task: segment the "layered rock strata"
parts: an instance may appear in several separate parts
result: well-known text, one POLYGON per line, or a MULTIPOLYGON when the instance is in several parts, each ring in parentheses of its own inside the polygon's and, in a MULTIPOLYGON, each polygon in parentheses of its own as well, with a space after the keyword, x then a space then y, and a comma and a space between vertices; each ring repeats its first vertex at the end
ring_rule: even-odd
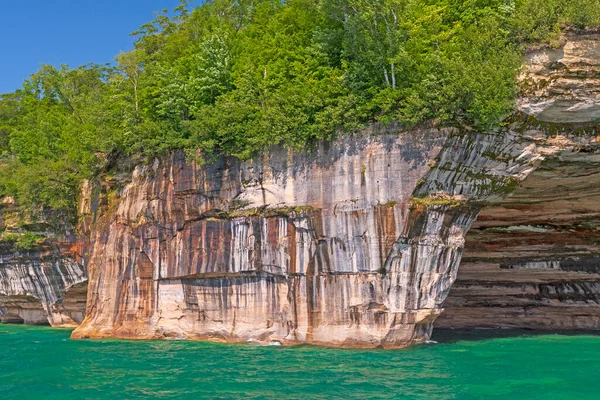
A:
MULTIPOLYGON (((524 327, 558 329, 598 329, 598 274, 596 172, 599 81, 598 34, 567 34, 560 49, 541 49, 530 53, 523 78, 527 83, 519 102, 521 112, 506 129, 488 134, 435 128, 404 132, 397 129, 345 137, 301 153, 275 148, 260 157, 246 162, 226 157, 202 166, 176 152, 145 165, 117 168, 117 175, 84 186, 81 229, 84 233, 89 271, 86 317, 72 337, 177 338, 317 344, 354 347, 401 347, 427 340, 438 315, 448 308, 436 324, 446 327, 524 327), (466 237, 465 259, 453 290, 466 237), (482 211, 469 236, 465 234, 482 211)), ((31 322, 48 320, 55 324, 77 322, 85 280, 65 251, 12 256, 0 269, 0 293, 11 293, 9 302, 0 295, 0 318, 31 322)))
POLYGON ((116 191, 113 201, 100 209, 91 236, 87 314, 83 324, 73 333, 73 337, 188 338, 234 341, 273 341, 359 347, 402 347, 428 339, 436 317, 455 278, 466 232, 476 217, 482 202, 505 197, 508 187, 525 178, 552 148, 509 133, 500 135, 464 134, 448 130, 431 129, 395 134, 368 134, 346 137, 302 154, 275 148, 261 158, 245 162, 226 157, 204 167, 188 160, 180 153, 134 169, 132 180, 116 191), (505 158, 488 158, 486 154, 506 154, 505 158))
POLYGON ((41 246, 34 250, 28 251, 20 251, 13 249, 3 249, 3 253, 0 257, 0 322, 51 325, 57 327, 77 327, 84 317, 87 288, 87 278, 81 262, 70 250, 50 247, 41 246))
MULTIPOLYGON (((572 31, 563 36, 561 46, 557 48, 545 48, 533 50, 528 54, 526 63, 524 67, 521 86, 523 91, 517 102, 520 110, 526 114, 533 116, 540 123, 564 125, 585 124, 597 122, 600 118, 600 32, 592 32, 572 31)), ((552 126, 546 125, 550 130, 552 126)))
POLYGON ((554 330, 563 329, 600 330, 600 147, 598 143, 600 112, 600 33, 569 33, 564 39, 563 46, 557 49, 540 49, 530 53, 523 77, 526 83, 524 94, 519 101, 522 111, 531 116, 515 127, 530 134, 557 135, 554 140, 562 150, 542 164, 511 196, 499 204, 484 208, 478 220, 466 238, 466 250, 457 280, 446 303, 446 311, 435 326, 449 328, 524 328, 554 330))
POLYGON ((466 238, 466 247, 457 280, 445 305, 446 313, 436 322, 437 327, 466 328, 480 327, 491 328, 504 327, 558 330, 565 329, 600 330, 600 146, 594 143, 575 147, 546 162, 525 181, 512 196, 498 205, 484 209, 466 238))

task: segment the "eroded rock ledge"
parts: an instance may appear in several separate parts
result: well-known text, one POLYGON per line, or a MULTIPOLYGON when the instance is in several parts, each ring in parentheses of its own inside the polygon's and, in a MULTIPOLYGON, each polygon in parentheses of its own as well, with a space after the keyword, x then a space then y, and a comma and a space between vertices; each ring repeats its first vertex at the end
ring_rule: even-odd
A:
POLYGON ((436 326, 450 328, 524 328, 554 330, 600 330, 600 146, 598 142, 600 131, 600 33, 572 32, 564 37, 564 46, 558 49, 541 49, 530 53, 523 77, 527 83, 519 104, 523 112, 531 116, 515 128, 530 135, 553 136, 554 143, 561 149, 520 185, 512 196, 499 203, 483 209, 479 218, 466 238, 466 248, 457 281, 450 293, 444 315, 437 321, 436 326))
POLYGON ((489 328, 505 327, 556 330, 563 329, 600 330, 600 146, 594 142, 564 150, 546 162, 519 186, 513 195, 499 204, 483 209, 478 220, 466 237, 466 247, 457 280, 445 305, 446 311, 437 323, 437 327, 466 328, 480 327, 489 328))
POLYGON ((64 248, 48 246, 40 247, 30 251, 21 251, 13 250, 0 255, 0 322, 21 323, 39 325, 51 325, 55 327, 76 327, 81 323, 84 317, 87 288, 87 277, 81 261, 71 250, 73 246, 69 243, 63 243, 69 247, 64 248))
POLYGON ((30 323, 77 324, 85 276, 83 265, 89 266, 86 318, 72 337, 175 338, 317 344, 353 347, 403 347, 429 339, 435 318, 446 308, 437 325, 448 327, 528 327, 599 329, 597 246, 597 160, 598 50, 597 33, 568 34, 561 50, 543 49, 531 53, 524 77, 529 82, 519 101, 521 111, 505 129, 487 134, 430 128, 410 131, 361 132, 301 153, 276 148, 249 162, 223 157, 214 164, 198 165, 177 151, 147 165, 117 168, 111 176, 85 185, 81 213, 85 263, 60 250, 8 255, 0 263, 0 319, 19 319, 30 323), (457 283, 452 290, 466 238, 466 252, 457 283), (468 236, 467 232, 481 211, 481 216, 468 236))
POLYGON ((375 135, 367 133, 342 139, 301 154, 277 148, 248 163, 225 157, 214 164, 202 166, 186 160, 181 152, 134 170, 131 181, 115 192, 111 203, 96 211, 97 217, 90 238, 88 312, 82 325, 73 333, 73 337, 188 338, 240 341, 257 340, 359 347, 402 347, 428 339, 435 319, 455 278, 466 232, 484 202, 503 198, 520 180, 524 179, 545 156, 556 150, 543 141, 514 134, 464 134, 451 130, 426 129, 417 131, 375 135))

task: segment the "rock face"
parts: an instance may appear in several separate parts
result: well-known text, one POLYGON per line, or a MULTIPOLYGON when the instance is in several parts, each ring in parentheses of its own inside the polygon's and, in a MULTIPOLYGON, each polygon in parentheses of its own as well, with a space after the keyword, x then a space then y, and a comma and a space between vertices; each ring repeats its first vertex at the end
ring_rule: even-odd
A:
POLYGON ((483 327, 507 327, 541 329, 575 329, 600 330, 600 149, 596 145, 562 153, 560 157, 548 161, 522 184, 510 198, 498 205, 484 209, 466 238, 466 247, 458 278, 445 305, 446 311, 435 326, 458 328, 483 327))
POLYGON ((244 163, 226 157, 211 165, 199 166, 178 153, 149 165, 136 167, 131 181, 118 190, 112 203, 100 208, 91 235, 87 316, 72 337, 191 338, 236 341, 272 341, 360 347, 402 347, 428 339, 457 271, 466 232, 478 214, 481 202, 504 198, 507 189, 526 177, 551 149, 510 133, 499 135, 468 134, 430 129, 390 135, 361 133, 300 154, 277 148, 260 158, 244 163))
POLYGON ((31 251, 22 252, 14 250, 0 255, 0 322, 22 323, 29 324, 48 324, 58 327, 76 327, 82 321, 84 316, 87 282, 84 269, 76 256, 65 249, 53 248, 39 248, 31 251))
POLYGON ((526 65, 522 79, 524 92, 518 100, 519 109, 525 113, 534 116, 539 122, 553 123, 561 125, 567 124, 588 123, 597 121, 600 117, 600 33, 573 32, 565 35, 562 47, 555 49, 544 49, 531 52, 528 56, 526 65))
POLYGON ((224 157, 211 164, 199 165, 178 151, 144 165, 116 167, 116 175, 84 185, 81 227, 86 263, 62 250, 7 255, 0 262, 0 319, 37 323, 47 320, 56 325, 77 323, 80 319, 86 264, 89 277, 85 318, 72 337, 175 338, 317 344, 352 347, 403 347, 429 339, 434 324, 445 327, 525 327, 549 329, 600 329, 600 239, 600 176, 596 118, 600 117, 598 34, 568 34, 561 49, 540 49, 530 54, 523 75, 525 89, 518 101, 521 112, 504 129, 487 134, 451 129, 422 128, 404 132, 394 127, 345 137, 300 153, 275 147, 258 158, 246 162, 224 157))
POLYGON ((600 35, 596 33, 566 35, 564 47, 555 50, 543 49, 530 53, 524 76, 527 82, 525 94, 519 101, 522 111, 536 117, 523 123, 518 130, 544 135, 558 134, 554 141, 562 150, 546 161, 508 198, 500 203, 483 209, 479 218, 466 238, 466 247, 458 278, 445 305, 446 310, 435 326, 448 328, 499 327, 545 329, 572 329, 600 330, 600 147, 598 143, 600 108, 600 35))
POLYGON ((0 245, 0 322, 19 323, 41 325, 51 325, 57 327, 77 327, 84 318, 87 287, 87 273, 82 255, 84 251, 82 242, 77 241, 70 224, 63 217, 45 212, 42 216, 43 221, 35 224, 25 224, 17 217, 18 210, 12 198, 3 198, 0 204, 0 231, 4 232, 0 245), (16 237, 25 232, 33 233, 41 239, 26 249, 20 248, 14 240, 7 240, 7 233, 11 233, 16 237))

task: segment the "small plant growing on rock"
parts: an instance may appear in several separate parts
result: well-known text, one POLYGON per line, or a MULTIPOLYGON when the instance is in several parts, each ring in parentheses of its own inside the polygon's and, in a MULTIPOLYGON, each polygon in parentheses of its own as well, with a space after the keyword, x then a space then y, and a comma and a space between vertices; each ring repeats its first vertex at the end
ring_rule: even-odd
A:
POLYGON ((18 238, 15 244, 19 250, 30 250, 34 248, 36 244, 40 243, 43 239, 42 237, 34 233, 30 232, 26 232, 18 238))
POLYGON ((438 193, 423 197, 411 197, 411 203, 416 206, 445 206, 454 207, 458 206, 464 202, 464 200, 455 196, 452 196, 446 193, 438 193))
POLYGON ((5 233, 2 237, 2 241, 13 242, 16 248, 23 251, 31 250, 44 239, 41 236, 31 232, 25 232, 24 234, 10 233, 5 233))

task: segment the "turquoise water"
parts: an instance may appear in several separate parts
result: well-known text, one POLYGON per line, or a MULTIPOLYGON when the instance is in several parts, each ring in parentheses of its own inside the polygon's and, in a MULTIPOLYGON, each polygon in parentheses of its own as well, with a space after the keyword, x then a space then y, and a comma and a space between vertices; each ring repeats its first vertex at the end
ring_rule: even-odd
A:
POLYGON ((317 399, 322 398, 357 399, 394 398, 421 399, 600 399, 600 337, 551 335, 463 341, 424 345, 404 350, 347 350, 310 347, 266 347, 188 342, 99 340, 95 341, 69 341, 70 331, 38 327, 0 325, 0 399, 118 399, 157 398, 161 399, 206 398, 239 399, 264 398, 317 399))

